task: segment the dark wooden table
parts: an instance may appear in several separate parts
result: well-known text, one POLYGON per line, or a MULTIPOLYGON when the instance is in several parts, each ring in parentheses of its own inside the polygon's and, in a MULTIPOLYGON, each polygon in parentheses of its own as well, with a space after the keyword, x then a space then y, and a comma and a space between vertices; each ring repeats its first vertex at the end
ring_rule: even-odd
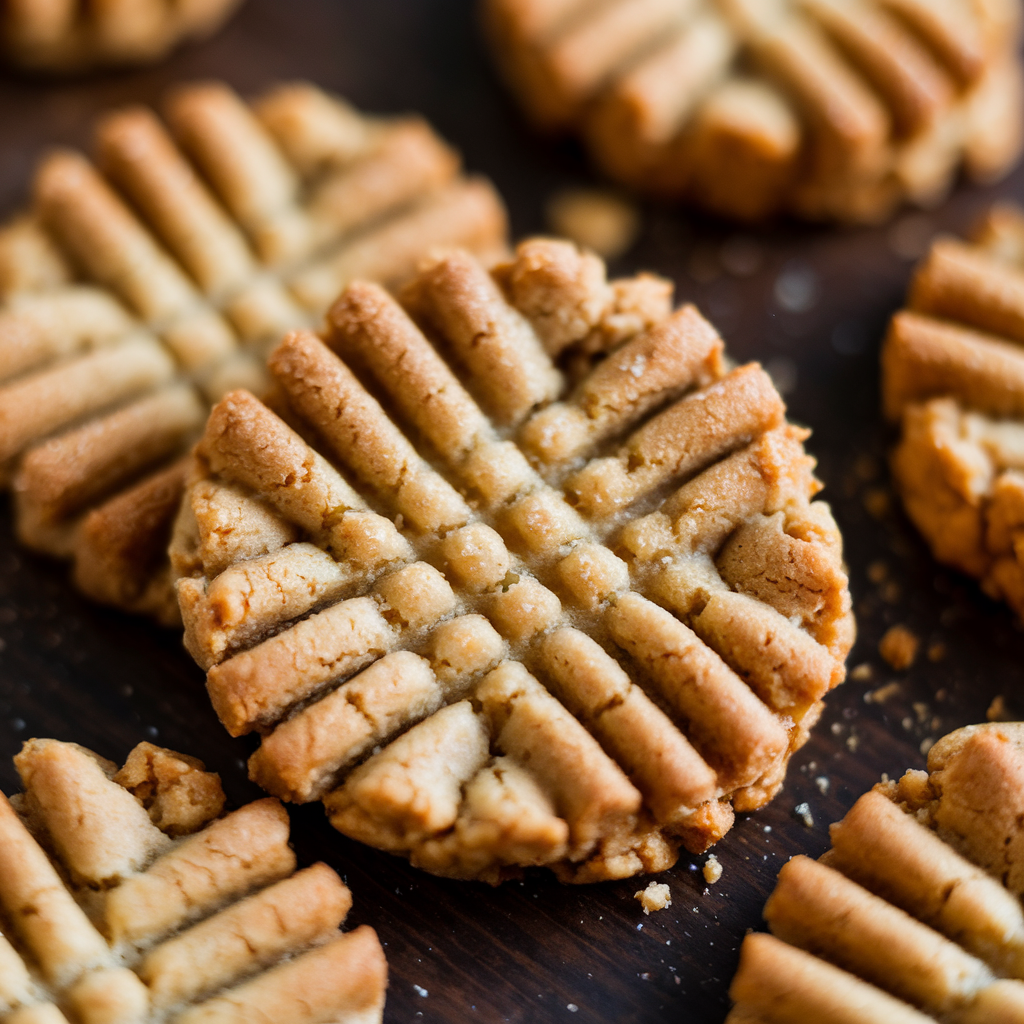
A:
MULTIPOLYGON (((633 897, 637 881, 580 888, 562 887, 544 872, 498 889, 438 880, 332 832, 318 804, 294 810, 294 837, 302 861, 323 859, 343 873, 355 893, 352 923, 371 923, 384 941, 392 972, 386 1017, 390 1022, 721 1022, 739 943, 747 929, 759 927, 761 907, 783 862, 797 852, 819 855, 827 846, 827 829, 879 775, 923 766, 922 744, 956 727, 982 720, 994 696, 1003 695, 1011 712, 1021 713, 1022 639, 1009 611, 986 600, 971 581, 938 567, 889 497, 884 458, 888 438, 878 419, 878 346, 886 319, 902 298, 914 256, 936 230, 963 230, 995 196, 1024 196, 1024 171, 992 189, 962 187, 944 207, 927 215, 908 214, 886 229, 834 231, 789 224, 751 234, 677 210, 645 209, 643 236, 617 270, 653 269, 676 280, 679 298, 695 301, 719 326, 737 360, 760 358, 786 387, 792 417, 813 427, 812 449, 846 542, 861 635, 850 664, 873 666, 872 681, 850 681, 835 693, 809 745, 794 760, 785 787, 772 806, 740 821, 716 852, 724 867, 723 879, 708 892, 696 861, 685 856, 665 877, 674 896, 672 908, 645 918, 633 897), (942 659, 924 657, 900 677, 876 656, 879 636, 893 623, 907 623, 942 659), (901 691, 883 704, 865 702, 865 693, 898 677, 901 691), (815 823, 808 828, 793 811, 806 801, 815 823)), ((495 81, 480 47, 470 0, 252 0, 213 42, 180 53, 157 69, 54 85, 0 76, 0 214, 23 204, 30 172, 41 152, 54 143, 87 145, 93 116, 115 103, 156 100, 173 81, 218 76, 249 93, 281 79, 306 77, 376 112, 420 110, 462 150, 469 168, 491 175, 507 199, 517 236, 543 228, 543 204, 554 188, 592 181, 586 165, 573 144, 544 144, 529 135, 495 81)), ((256 796, 243 768, 251 743, 228 739, 207 704, 201 673, 181 649, 179 636, 89 605, 69 588, 63 566, 23 553, 11 540, 6 508, 0 526, 0 786, 12 793, 18 785, 9 758, 30 735, 75 740, 117 760, 144 738, 199 756, 220 773, 235 804, 256 796)))

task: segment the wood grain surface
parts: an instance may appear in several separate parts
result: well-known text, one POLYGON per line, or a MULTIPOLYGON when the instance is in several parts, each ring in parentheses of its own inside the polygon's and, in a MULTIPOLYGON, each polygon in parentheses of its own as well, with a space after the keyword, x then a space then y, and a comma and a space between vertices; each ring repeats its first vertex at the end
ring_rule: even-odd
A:
MULTIPOLYGON (((351 922, 373 924, 385 944, 392 972, 386 1019, 391 1022, 722 1022, 727 1010, 727 989, 744 931, 760 926, 760 910, 778 869, 793 853, 819 854, 827 847, 827 829, 878 776, 924 765, 922 745, 956 727, 981 720, 994 697, 1003 694, 1010 712, 1022 713, 1023 637, 1007 610, 986 600, 971 581, 937 566, 890 498, 883 454, 889 439, 878 418, 878 345, 887 318, 901 301, 914 257, 936 230, 963 230, 995 196, 1024 196, 1024 172, 991 189, 962 188, 939 211, 905 215, 889 228, 841 231, 788 224, 750 233, 685 212, 645 208, 643 236, 615 270, 653 269, 676 280, 679 298, 693 300, 721 329, 735 359, 762 359, 785 389, 793 418, 814 428, 810 445, 845 537, 861 634, 850 665, 872 665, 871 681, 849 681, 833 695, 809 745, 795 757, 784 790, 766 811, 742 818, 716 851, 725 871, 719 883, 706 889, 698 860, 684 856, 667 876, 674 904, 646 918, 633 896, 638 881, 577 888, 560 886, 544 872, 498 889, 438 880, 332 832, 318 804, 293 811, 294 837, 303 863, 322 858, 345 875, 356 896, 351 922), (878 638, 893 623, 907 623, 940 660, 922 655, 909 672, 894 674, 877 657, 878 638), (900 690, 883 704, 865 702, 865 693, 896 679, 900 690), (815 824, 806 826, 793 809, 807 802, 815 824)), ((172 82, 217 76, 250 93, 282 79, 308 78, 375 112, 423 111, 462 152, 470 169, 491 175, 508 201, 516 235, 542 229, 544 201, 556 188, 592 182, 590 171, 574 145, 533 139, 492 76, 476 30, 472 0, 252 0, 214 41, 180 52, 159 68, 57 84, 0 76, 0 213, 6 216, 25 201, 29 175, 39 155, 54 144, 87 145, 94 115, 124 101, 156 101, 172 82)), ((71 591, 63 566, 26 554, 12 542, 6 508, 0 523, 0 788, 18 788, 10 758, 31 735, 75 740, 119 761, 143 738, 201 757, 221 775, 235 804, 256 796, 243 768, 252 744, 228 739, 207 704, 202 674, 181 649, 179 636, 92 606, 71 591)))

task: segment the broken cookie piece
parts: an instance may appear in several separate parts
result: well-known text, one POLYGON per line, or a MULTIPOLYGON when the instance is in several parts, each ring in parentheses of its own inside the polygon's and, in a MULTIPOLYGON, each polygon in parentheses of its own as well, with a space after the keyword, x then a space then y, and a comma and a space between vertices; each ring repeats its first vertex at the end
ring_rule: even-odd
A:
POLYGON ((727 1021, 787 1024, 812 1020, 839 1020, 853 1024, 870 1024, 881 1020, 912 1024, 952 1020, 973 1023, 1024 1020, 1024 917, 1019 900, 1024 889, 1024 725, 993 723, 960 729, 937 742, 928 753, 928 772, 909 770, 899 782, 883 782, 860 798, 843 820, 831 827, 832 848, 818 861, 799 855, 785 865, 764 912, 771 934, 748 935, 743 944, 739 969, 730 990, 735 1006, 727 1021))
POLYGON ((62 74, 78 73, 101 67, 142 65, 157 61, 183 42, 207 37, 217 30, 239 5, 240 0, 191 0, 187 3, 177 3, 172 0, 122 0, 118 3, 97 4, 76 0, 53 4, 40 0, 10 0, 0 14, 0 51, 8 62, 32 71, 62 74))
POLYGON ((645 888, 634 893, 634 898, 640 901, 645 916, 653 912, 664 909, 672 905, 672 902, 669 885, 652 881, 645 888))
POLYGON ((1008 602, 1019 616, 1024 616, 1024 285, 1024 215, 1014 207, 999 206, 988 212, 969 244, 949 237, 937 240, 915 274, 907 307, 892 319, 882 352, 882 396, 885 415, 900 426, 900 438, 892 457, 893 476, 909 516, 927 540, 937 559, 979 579, 988 595, 1008 602))
POLYGON ((14 759, 25 790, 11 801, 0 794, 0 1011, 5 1021, 90 1024, 206 1024, 255 1020, 272 1024, 364 1024, 383 1019, 387 964, 375 931, 364 925, 346 934, 339 931, 352 903, 350 891, 334 871, 322 863, 297 871, 286 812, 275 799, 263 799, 223 816, 224 798, 219 779, 198 760, 145 743, 134 749, 122 769, 77 744, 33 738, 14 759))
MULTIPOLYGON (((77 586, 98 601, 174 624, 178 617, 165 550, 186 482, 185 453, 197 439, 211 404, 235 387, 265 395, 265 353, 290 329, 319 322, 338 289, 356 276, 395 285, 413 273, 417 261, 430 246, 459 244, 490 259, 504 252, 505 220, 501 203, 488 183, 461 175, 457 156, 419 118, 370 118, 309 84, 280 85, 250 105, 222 83, 179 86, 164 105, 164 121, 146 107, 125 108, 103 117, 96 130, 95 162, 70 149, 50 153, 35 171, 31 209, 0 230, 0 478, 13 489, 19 540, 36 550, 73 560, 77 586)), ((264 533, 268 514, 258 505, 240 506, 225 493, 210 496, 227 528, 264 533)))
POLYGON ((668 285, 649 275, 609 281, 602 261, 566 241, 528 240, 492 272, 466 250, 437 250, 395 296, 373 283, 353 281, 331 307, 325 332, 293 331, 270 353, 271 405, 239 388, 216 403, 197 448, 170 550, 188 650, 204 669, 215 710, 231 735, 260 734, 250 776, 273 795, 296 802, 323 800, 337 829, 437 874, 498 882, 531 866, 550 866, 565 881, 586 882, 664 870, 680 848, 702 853, 730 829, 734 811, 760 808, 778 792, 791 753, 804 743, 829 690, 842 681, 854 630, 839 534, 802 445, 806 432, 787 423, 782 400, 758 364, 729 368, 719 334, 691 305, 672 311, 668 285))
POLYGON ((861 222, 883 220, 902 202, 933 204, 949 190, 961 164, 974 179, 989 180, 1006 172, 1018 158, 1022 139, 1022 83, 1017 47, 1021 12, 1018 0, 979 5, 965 0, 697 0, 481 0, 484 19, 497 64, 531 120, 542 130, 579 132, 604 172, 627 187, 656 196, 687 200, 734 218, 754 220, 789 211, 813 219, 861 222))

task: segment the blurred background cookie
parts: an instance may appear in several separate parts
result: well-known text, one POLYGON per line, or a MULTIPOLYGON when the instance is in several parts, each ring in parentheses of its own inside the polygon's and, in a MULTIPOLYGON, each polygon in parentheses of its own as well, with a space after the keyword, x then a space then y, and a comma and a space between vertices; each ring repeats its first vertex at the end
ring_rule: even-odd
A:
POLYGON ((886 417, 900 425, 901 435, 892 460, 894 479, 908 514, 940 560, 979 579, 988 595, 1008 601, 1018 614, 1024 616, 1024 344, 1024 215, 1017 206, 993 207, 978 226, 970 243, 946 237, 936 241, 914 275, 906 308, 893 318, 882 351, 882 399, 886 417))
POLYGON ((1024 108, 1017 45, 1021 14, 1018 0, 980 4, 955 0, 675 0, 482 0, 483 18, 497 64, 531 120, 545 132, 578 132, 605 175, 641 193, 692 202, 729 217, 752 221, 786 211, 814 219, 865 222, 881 221, 903 202, 932 204, 944 197, 962 166, 975 181, 996 179, 1010 168, 1020 152, 1024 108))
POLYGON ((9 63, 34 72, 69 74, 98 68, 147 64, 159 60, 180 43, 208 37, 220 27, 240 4, 242 0, 7 0, 0 11, 0 52, 9 63))
POLYGON ((238 385, 263 393, 265 352, 289 329, 318 322, 340 287, 355 276, 395 284, 413 272, 418 258, 432 245, 461 244, 494 259, 505 251, 505 209, 488 181, 462 175, 458 156, 419 118, 369 118, 309 84, 278 86, 251 106, 224 84, 209 83, 177 87, 166 104, 167 124, 141 105, 110 113, 97 126, 95 163, 74 150, 52 151, 35 171, 32 207, 0 231, 0 464, 15 496, 18 537, 35 550, 73 559, 75 582, 95 600, 171 622, 178 620, 165 552, 182 490, 185 466, 177 460, 200 433, 210 403, 238 385))

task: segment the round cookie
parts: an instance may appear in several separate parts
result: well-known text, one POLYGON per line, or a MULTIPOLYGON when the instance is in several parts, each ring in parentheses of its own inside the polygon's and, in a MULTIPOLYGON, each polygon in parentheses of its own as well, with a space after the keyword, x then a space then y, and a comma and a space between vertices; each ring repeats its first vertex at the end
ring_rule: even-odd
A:
POLYGON ((899 782, 885 781, 860 798, 843 820, 831 827, 832 848, 818 862, 800 855, 787 862, 764 912, 771 934, 748 934, 730 993, 735 1003, 728 1024, 792 1024, 815 1019, 857 1024, 881 1021, 915 1024, 936 1020, 981 1024, 1024 1019, 1024 919, 1020 899, 1024 886, 1024 725, 995 723, 962 728, 941 739, 928 753, 928 771, 908 771, 899 782))
POLYGON ((784 402, 759 364, 731 367, 717 332, 691 305, 672 311, 669 283, 647 275, 608 282, 602 261, 566 242, 537 239, 490 272, 464 249, 435 253, 395 298, 376 285, 354 281, 331 308, 323 337, 305 330, 289 335, 269 357, 275 388, 266 404, 241 389, 224 397, 209 416, 171 548, 188 648, 204 669, 213 706, 232 735, 262 734, 249 773, 274 796, 301 802, 322 798, 337 829, 439 874, 497 882, 531 865, 551 865, 564 880, 585 882, 666 869, 681 846, 701 852, 729 831, 735 811, 760 808, 778 792, 791 752, 803 744, 829 690, 842 681, 854 630, 840 537, 802 444, 808 433, 786 422, 784 402))

